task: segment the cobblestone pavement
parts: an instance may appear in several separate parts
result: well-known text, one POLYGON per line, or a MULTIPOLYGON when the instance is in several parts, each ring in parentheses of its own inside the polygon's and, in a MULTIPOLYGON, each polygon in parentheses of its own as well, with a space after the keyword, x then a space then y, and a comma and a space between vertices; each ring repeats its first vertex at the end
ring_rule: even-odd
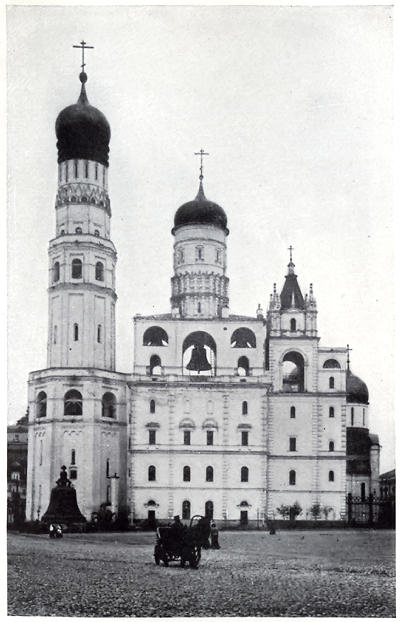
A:
POLYGON ((199 569, 182 568, 177 564, 155 566, 153 556, 155 534, 143 533, 97 534, 65 534, 61 540, 51 540, 44 535, 10 534, 8 538, 8 615, 55 616, 169 617, 182 616, 309 616, 395 617, 395 600, 394 531, 356 531, 298 532, 278 532, 275 536, 265 532, 220 532, 221 551, 203 550, 199 569))

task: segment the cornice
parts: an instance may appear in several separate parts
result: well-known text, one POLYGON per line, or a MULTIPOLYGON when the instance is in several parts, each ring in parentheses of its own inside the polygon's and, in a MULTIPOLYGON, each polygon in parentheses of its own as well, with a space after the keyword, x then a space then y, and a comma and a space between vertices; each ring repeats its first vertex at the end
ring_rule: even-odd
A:
POLYGON ((57 291, 62 291, 71 290, 75 292, 84 290, 87 291, 95 291, 112 297, 115 302, 118 297, 114 290, 110 288, 106 287, 102 287, 94 283, 83 282, 75 283, 67 282, 69 283, 62 283, 58 282, 48 288, 48 292, 51 293, 57 291))

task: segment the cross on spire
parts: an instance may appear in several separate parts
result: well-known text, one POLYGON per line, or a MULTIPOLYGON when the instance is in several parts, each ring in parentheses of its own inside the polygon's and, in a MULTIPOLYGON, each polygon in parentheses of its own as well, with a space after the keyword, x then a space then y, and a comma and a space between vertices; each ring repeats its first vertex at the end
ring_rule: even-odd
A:
POLYGON ((74 45, 71 47, 76 48, 80 48, 82 51, 82 58, 81 71, 84 72, 84 68, 86 64, 84 61, 84 55, 85 49, 94 49, 94 46, 88 46, 84 40, 82 40, 80 44, 81 45, 74 45))
POLYGON ((199 150, 201 151, 195 153, 194 155, 199 155, 200 157, 200 174, 199 178, 201 182, 203 178, 203 156, 206 156, 211 154, 207 153, 202 149, 199 150))
POLYGON ((347 368, 349 371, 350 367, 350 351, 352 351, 352 350, 349 346, 349 344, 347 344, 347 368))
POLYGON ((290 252, 290 263, 292 263, 292 251, 294 250, 294 246, 293 248, 291 244, 290 247, 288 249, 290 252))

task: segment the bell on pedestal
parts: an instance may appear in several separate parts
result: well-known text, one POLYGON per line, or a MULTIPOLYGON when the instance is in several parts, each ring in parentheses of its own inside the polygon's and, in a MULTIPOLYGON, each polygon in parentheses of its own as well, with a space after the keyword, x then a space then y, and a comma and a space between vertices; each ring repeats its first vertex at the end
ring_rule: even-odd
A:
POLYGON ((41 520, 45 523, 62 523, 66 524, 75 523, 83 523, 87 521, 81 513, 78 506, 76 496, 76 491, 71 485, 71 481, 68 479, 65 466, 61 466, 60 478, 56 481, 57 485, 52 489, 48 508, 41 520))
POLYGON ((191 359, 185 369, 196 371, 200 374, 200 371, 210 370, 212 367, 207 358, 207 354, 204 346, 195 344, 191 355, 191 359))

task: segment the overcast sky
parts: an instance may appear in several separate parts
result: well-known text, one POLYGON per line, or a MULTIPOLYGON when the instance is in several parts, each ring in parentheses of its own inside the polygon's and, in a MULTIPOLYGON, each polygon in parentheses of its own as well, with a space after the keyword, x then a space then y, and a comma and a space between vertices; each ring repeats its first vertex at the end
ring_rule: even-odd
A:
POLYGON ((318 327, 322 346, 351 346, 352 371, 367 381, 370 392, 370 427, 382 442, 381 472, 394 467, 393 356, 394 309, 392 215, 393 156, 392 149, 392 9, 388 7, 55 7, 13 6, 8 8, 8 125, 9 207, 8 214, 9 332, 9 421, 17 420, 27 410, 27 372, 46 367, 48 242, 55 232, 54 204, 57 182, 55 120, 59 111, 79 98, 80 51, 71 47, 83 39, 96 48, 87 53, 88 100, 106 114, 111 126, 109 186, 112 209, 112 237, 118 252, 117 277, 117 371, 129 372, 132 368, 132 315, 169 312, 173 238, 170 233, 176 208, 196 195, 198 184, 198 159, 192 154, 202 147, 212 154, 205 160, 205 196, 219 203, 228 215, 228 266, 231 312, 254 315, 259 302, 265 310, 274 281, 281 289, 287 269, 289 244, 294 246, 294 261, 303 293, 312 281, 318 305, 318 327))

